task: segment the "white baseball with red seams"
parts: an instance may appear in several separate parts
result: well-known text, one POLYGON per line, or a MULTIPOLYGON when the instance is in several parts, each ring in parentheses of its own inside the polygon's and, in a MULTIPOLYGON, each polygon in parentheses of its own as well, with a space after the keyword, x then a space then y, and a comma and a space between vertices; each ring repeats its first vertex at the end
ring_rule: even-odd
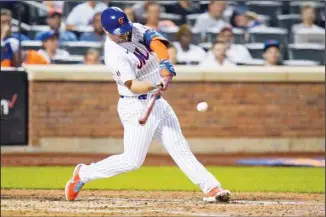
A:
MULTIPOLYGON (((165 148, 179 167, 188 177, 194 184, 198 185, 205 194, 215 187, 221 187, 217 180, 195 157, 191 151, 186 140, 183 135, 176 114, 166 100, 162 98, 157 100, 146 124, 142 126, 138 123, 138 119, 147 105, 150 98, 144 99, 138 99, 138 95, 130 91, 124 84, 127 80, 151 81, 157 84, 161 79, 159 71, 159 62, 155 53, 149 51, 143 43, 143 37, 147 28, 140 24, 134 23, 132 31, 132 38, 131 42, 125 42, 120 44, 116 44, 108 38, 105 44, 105 64, 113 73, 113 77, 117 84, 119 94, 125 96, 119 99, 118 106, 118 112, 122 124, 124 128, 124 151, 122 154, 111 156, 101 161, 87 165, 83 165, 80 169, 79 176, 84 183, 97 179, 111 177, 118 174, 139 168, 144 162, 150 144, 153 138, 157 139, 165 148)), ((169 91, 173 91, 172 87, 169 91)))

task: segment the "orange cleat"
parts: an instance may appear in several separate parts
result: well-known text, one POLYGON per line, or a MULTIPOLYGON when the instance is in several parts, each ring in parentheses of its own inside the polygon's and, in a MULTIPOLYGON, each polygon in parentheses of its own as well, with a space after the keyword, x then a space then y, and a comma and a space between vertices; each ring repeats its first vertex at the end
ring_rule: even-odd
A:
POLYGON ((231 192, 228 190, 226 190, 216 187, 212 189, 208 194, 204 195, 203 201, 209 203, 219 202, 223 202, 226 203, 230 201, 231 196, 231 192))
POLYGON ((78 164, 75 169, 73 173, 73 175, 71 179, 69 180, 68 181, 65 187, 65 196, 68 201, 74 201, 76 198, 78 194, 82 188, 84 184, 81 180, 79 175, 79 171, 80 169, 83 164, 78 164))

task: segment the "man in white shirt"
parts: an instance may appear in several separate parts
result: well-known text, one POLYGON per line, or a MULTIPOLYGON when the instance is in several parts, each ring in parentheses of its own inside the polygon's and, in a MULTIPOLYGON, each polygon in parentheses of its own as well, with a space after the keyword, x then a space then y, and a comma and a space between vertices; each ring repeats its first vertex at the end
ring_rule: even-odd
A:
POLYGON ((70 56, 68 52, 64 50, 58 48, 58 33, 54 31, 47 31, 49 32, 44 32, 37 37, 36 40, 41 40, 43 43, 43 49, 39 50, 38 53, 42 55, 49 63, 53 62, 53 59, 65 59, 69 57, 70 56))
POLYGON ((176 35, 177 40, 178 41, 173 43, 173 44, 177 51, 177 63, 182 64, 192 64, 196 65, 204 59, 206 55, 206 52, 200 47, 196 45, 191 44, 192 34, 190 27, 188 25, 184 24, 184 25, 180 26, 180 28, 176 35))
POLYGON ((306 2, 302 4, 301 9, 301 15, 302 23, 293 25, 292 27, 292 31, 294 34, 297 33, 302 30, 315 31, 325 31, 325 29, 321 27, 314 24, 314 22, 316 18, 316 14, 315 7, 313 2, 306 2))
POLYGON ((102 12, 106 7, 107 9, 107 5, 102 2, 98 2, 93 0, 91 1, 87 1, 78 5, 72 9, 72 10, 68 16, 66 22, 66 29, 69 30, 73 30, 74 27, 79 26, 87 26, 91 24, 93 19, 93 16, 98 12, 102 12))
MULTIPOLYGON (((231 26, 227 25, 228 26, 223 27, 217 35, 216 37, 216 41, 222 41, 226 43, 227 49, 226 54, 227 56, 232 62, 237 63, 245 63, 251 61, 252 59, 251 55, 247 48, 241 44, 234 44, 234 38, 233 31, 231 26)), ((214 55, 213 55, 211 51, 210 50, 207 54, 207 58, 213 58, 214 55)))
POLYGON ((223 13, 225 9, 226 5, 226 2, 222 1, 211 0, 208 7, 208 12, 204 13, 198 17, 194 26, 196 30, 204 32, 212 28, 220 28, 225 25, 226 25, 226 23, 223 19, 223 13))
POLYGON ((213 58, 207 58, 203 60, 200 64, 201 67, 215 67, 230 66, 234 66, 235 64, 227 58, 226 52, 227 48, 227 44, 226 43, 221 41, 218 41, 213 45, 212 50, 213 58))

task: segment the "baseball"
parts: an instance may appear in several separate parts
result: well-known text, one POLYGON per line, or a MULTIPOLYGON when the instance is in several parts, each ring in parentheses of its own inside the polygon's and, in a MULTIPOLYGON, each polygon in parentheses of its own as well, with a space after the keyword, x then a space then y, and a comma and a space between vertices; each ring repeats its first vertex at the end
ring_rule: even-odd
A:
POLYGON ((201 102, 197 104, 197 111, 201 112, 205 112, 207 110, 208 106, 209 105, 205 102, 201 102))

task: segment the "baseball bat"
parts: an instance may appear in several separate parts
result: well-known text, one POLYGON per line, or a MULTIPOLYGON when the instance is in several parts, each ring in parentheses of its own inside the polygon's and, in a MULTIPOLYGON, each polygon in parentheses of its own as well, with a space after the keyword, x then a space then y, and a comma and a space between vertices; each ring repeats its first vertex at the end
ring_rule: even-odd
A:
POLYGON ((159 88, 152 96, 152 97, 149 102, 145 110, 144 111, 143 115, 139 118, 139 124, 143 126, 145 125, 150 114, 152 110, 155 103, 156 99, 161 93, 161 88, 159 88))

